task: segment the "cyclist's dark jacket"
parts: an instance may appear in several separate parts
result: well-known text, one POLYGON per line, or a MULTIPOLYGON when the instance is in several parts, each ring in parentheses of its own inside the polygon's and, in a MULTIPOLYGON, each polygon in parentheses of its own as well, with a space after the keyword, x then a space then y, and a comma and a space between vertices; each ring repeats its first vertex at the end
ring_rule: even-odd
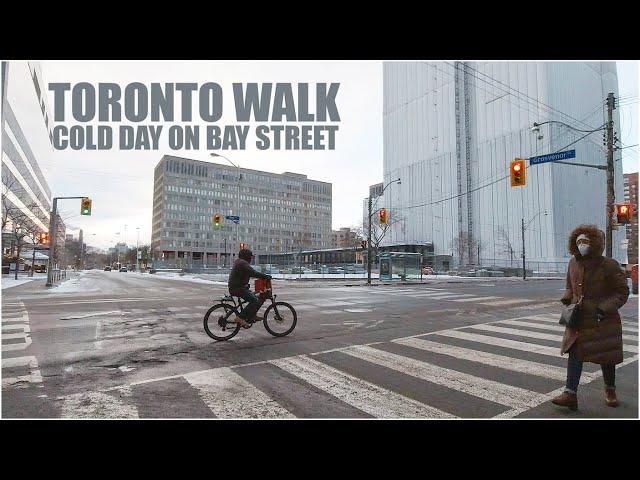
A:
POLYGON ((248 287, 249 279, 253 277, 265 279, 269 276, 259 272, 252 268, 246 260, 239 258, 235 260, 235 261, 229 277, 228 284, 229 291, 231 295, 236 295, 244 290, 248 287))

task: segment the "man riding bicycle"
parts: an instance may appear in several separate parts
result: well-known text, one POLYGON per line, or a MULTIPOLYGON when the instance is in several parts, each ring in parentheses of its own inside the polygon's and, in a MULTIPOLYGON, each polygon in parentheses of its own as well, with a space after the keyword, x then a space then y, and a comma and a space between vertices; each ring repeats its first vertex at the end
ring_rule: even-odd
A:
POLYGON ((245 318, 238 316, 236 322, 243 327, 249 326, 246 320, 253 322, 256 321, 256 314, 261 305, 260 301, 252 291, 251 293, 249 282, 250 278, 259 278, 269 280, 273 277, 269 275, 263 274, 257 271, 250 266, 253 256, 252 250, 247 249, 243 249, 238 253, 238 257, 235 261, 229 276, 228 285, 230 295, 239 297, 248 302, 248 304, 244 310, 244 314, 245 318))

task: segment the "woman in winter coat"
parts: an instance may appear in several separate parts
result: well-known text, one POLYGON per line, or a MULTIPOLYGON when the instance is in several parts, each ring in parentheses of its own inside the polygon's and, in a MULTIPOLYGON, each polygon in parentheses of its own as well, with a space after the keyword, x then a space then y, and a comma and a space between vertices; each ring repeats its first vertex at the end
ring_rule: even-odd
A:
POLYGON ((565 305, 577 303, 581 298, 580 319, 575 327, 566 327, 562 341, 561 356, 568 352, 567 381, 565 391, 551 401, 555 404, 567 407, 572 410, 577 410, 577 390, 584 361, 601 365, 605 387, 605 404, 614 408, 618 403, 615 390, 615 365, 623 361, 622 327, 618 310, 626 303, 629 293, 626 277, 617 261, 602 256, 604 248, 604 233, 595 225, 581 225, 574 229, 569 238, 569 252, 573 255, 569 262, 566 281, 566 289, 561 301, 565 305))

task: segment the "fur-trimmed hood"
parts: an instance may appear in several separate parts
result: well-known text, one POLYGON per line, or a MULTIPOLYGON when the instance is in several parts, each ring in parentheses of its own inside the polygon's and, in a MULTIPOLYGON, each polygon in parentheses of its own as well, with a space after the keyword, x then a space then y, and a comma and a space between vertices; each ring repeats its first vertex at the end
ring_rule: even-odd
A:
POLYGON ((576 227, 570 234, 568 242, 568 247, 569 253, 573 255, 577 258, 582 258, 576 244, 576 240, 579 235, 584 234, 590 239, 590 249, 587 257, 596 257, 601 256, 604 250, 605 236, 604 232, 599 229, 597 225, 589 224, 583 224, 576 227))

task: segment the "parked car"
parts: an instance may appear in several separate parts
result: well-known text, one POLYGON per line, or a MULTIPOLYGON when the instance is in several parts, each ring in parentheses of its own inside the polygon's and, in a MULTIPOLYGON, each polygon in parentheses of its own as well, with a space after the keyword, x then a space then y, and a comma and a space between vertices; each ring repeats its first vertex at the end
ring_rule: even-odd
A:
POLYGON ((422 273, 422 275, 435 275, 435 272, 433 268, 429 266, 423 266, 421 271, 422 273))
POLYGON ((127 267, 123 266, 124 267, 121 267, 119 271, 122 272, 128 272, 128 271, 127 267))
POLYGON ((111 267, 109 266, 105 266, 104 269, 104 271, 111 271, 111 267))

